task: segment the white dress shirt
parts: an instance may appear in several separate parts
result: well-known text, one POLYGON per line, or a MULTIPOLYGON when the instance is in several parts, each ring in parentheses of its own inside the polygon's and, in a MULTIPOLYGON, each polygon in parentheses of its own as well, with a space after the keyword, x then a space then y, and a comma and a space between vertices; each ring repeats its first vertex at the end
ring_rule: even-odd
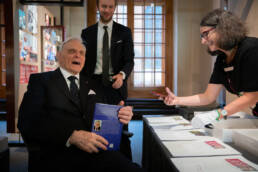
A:
POLYGON ((78 79, 75 80, 75 82, 78 87, 78 90, 80 88, 79 79, 80 79, 79 76, 80 78, 79 73, 76 75, 71 74, 71 73, 64 69, 65 68, 60 67, 60 70, 62 74, 64 77, 69 89, 70 89, 70 82, 71 82, 68 78, 68 77, 73 76, 74 76, 78 79))

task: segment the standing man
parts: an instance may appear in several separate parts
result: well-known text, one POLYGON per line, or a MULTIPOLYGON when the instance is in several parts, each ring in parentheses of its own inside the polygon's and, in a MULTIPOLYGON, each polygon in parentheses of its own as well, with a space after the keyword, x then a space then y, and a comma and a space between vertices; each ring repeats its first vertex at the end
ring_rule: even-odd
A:
POLYGON ((118 104, 121 100, 125 100, 128 94, 127 91, 127 80, 133 68, 134 64, 134 55, 132 35, 130 29, 113 21, 112 19, 115 9, 117 5, 117 0, 97 0, 96 2, 100 15, 100 21, 97 23, 83 30, 81 34, 82 39, 87 49, 85 66, 82 71, 82 74, 86 75, 93 79, 97 83, 98 87, 98 92, 102 93, 101 100, 106 103, 113 104, 118 104))
MULTIPOLYGON (((86 52, 86 61, 83 69, 81 73, 87 76, 92 79, 96 86, 98 100, 103 103, 114 104, 118 104, 121 100, 125 100, 128 94, 127 91, 127 80, 133 68, 134 64, 134 53, 132 35, 130 29, 113 21, 112 19, 115 9, 117 5, 117 0, 96 0, 96 4, 100 15, 100 19, 99 22, 83 30, 81 34, 82 39, 87 51, 86 52)), ((122 137, 120 147, 120 151, 126 155, 130 159, 132 159, 130 143, 128 136, 123 134, 122 137)), ((128 131, 128 125, 124 125, 123 129, 128 131)))

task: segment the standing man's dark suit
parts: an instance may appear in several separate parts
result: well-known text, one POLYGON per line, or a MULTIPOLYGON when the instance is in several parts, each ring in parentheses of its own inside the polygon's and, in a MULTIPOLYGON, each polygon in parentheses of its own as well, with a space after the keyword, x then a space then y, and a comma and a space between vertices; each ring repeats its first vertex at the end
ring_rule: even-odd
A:
MULTIPOLYGON (((112 34, 111 41, 111 62, 114 74, 117 74, 122 71, 125 73, 126 77, 124 80, 122 87, 117 90, 121 96, 119 100, 114 100, 114 102, 108 102, 110 103, 117 104, 120 100, 124 100, 128 97, 127 88, 127 80, 130 75, 134 65, 134 52, 132 36, 131 31, 129 28, 115 22, 113 22, 112 34)), ((81 35, 83 42, 86 47, 87 52, 86 53, 86 60, 85 65, 81 73, 93 78, 96 65, 97 55, 97 43, 98 27, 98 23, 97 23, 83 30, 82 31, 81 35)))
MULTIPOLYGON (((129 28, 115 22, 113 22, 113 25, 111 39, 111 54, 110 52, 111 62, 112 66, 114 75, 115 75, 122 71, 125 73, 126 77, 123 81, 123 85, 118 89, 113 88, 111 83, 109 87, 103 85, 101 77, 98 77, 98 75, 94 75, 94 71, 96 66, 97 60, 97 48, 98 28, 99 22, 83 30, 81 36, 84 44, 86 48, 86 61, 83 69, 81 73, 92 79, 93 82, 95 82, 97 92, 100 93, 98 98, 102 103, 117 104, 122 100, 125 100, 127 97, 127 80, 133 68, 134 64, 134 57, 133 42, 131 32, 129 28)), ((130 144, 130 140, 124 135, 122 135, 122 139, 121 144, 120 151, 124 153, 128 158, 132 159, 130 144)), ((128 130, 128 126, 124 124, 124 130, 128 130)))
POLYGON ((62 51, 57 55, 62 71, 59 67, 56 71, 35 74, 31 74, 27 91, 24 95, 19 111, 18 127, 28 146, 33 144, 37 146, 37 158, 32 171, 90 171, 93 169, 96 171, 106 169, 117 171, 126 168, 137 171, 138 167, 133 164, 119 152, 115 151, 97 151, 102 145, 106 145, 104 138, 91 132, 92 121, 95 102, 95 97, 94 85, 90 85, 90 80, 83 76, 78 74, 83 67, 85 54, 84 46, 76 39, 70 39, 63 46, 62 51), (64 70, 75 76, 79 76, 79 97, 80 101, 75 101, 71 94, 64 74, 64 70))

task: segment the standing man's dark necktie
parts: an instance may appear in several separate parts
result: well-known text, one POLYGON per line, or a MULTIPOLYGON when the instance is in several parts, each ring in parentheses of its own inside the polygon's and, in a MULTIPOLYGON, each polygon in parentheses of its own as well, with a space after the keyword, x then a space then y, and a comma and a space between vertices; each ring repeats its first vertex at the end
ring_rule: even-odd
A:
POLYGON ((108 26, 103 26, 104 30, 105 30, 103 38, 103 49, 102 54, 103 52, 102 63, 102 81, 105 86, 108 86, 110 82, 109 81, 109 61, 110 57, 109 50, 109 38, 107 30, 108 26))
POLYGON ((70 92, 75 102, 79 105, 80 105, 79 90, 77 84, 76 85, 75 80, 78 79, 74 76, 69 76, 68 78, 70 81, 70 92))

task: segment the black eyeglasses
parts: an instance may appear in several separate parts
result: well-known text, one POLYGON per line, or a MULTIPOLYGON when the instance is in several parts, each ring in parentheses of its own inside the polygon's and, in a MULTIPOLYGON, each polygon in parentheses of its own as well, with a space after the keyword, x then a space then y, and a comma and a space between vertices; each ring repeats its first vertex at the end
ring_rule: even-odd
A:
POLYGON ((204 39, 206 39, 210 31, 211 31, 216 28, 211 28, 207 30, 200 34, 200 37, 204 39))

